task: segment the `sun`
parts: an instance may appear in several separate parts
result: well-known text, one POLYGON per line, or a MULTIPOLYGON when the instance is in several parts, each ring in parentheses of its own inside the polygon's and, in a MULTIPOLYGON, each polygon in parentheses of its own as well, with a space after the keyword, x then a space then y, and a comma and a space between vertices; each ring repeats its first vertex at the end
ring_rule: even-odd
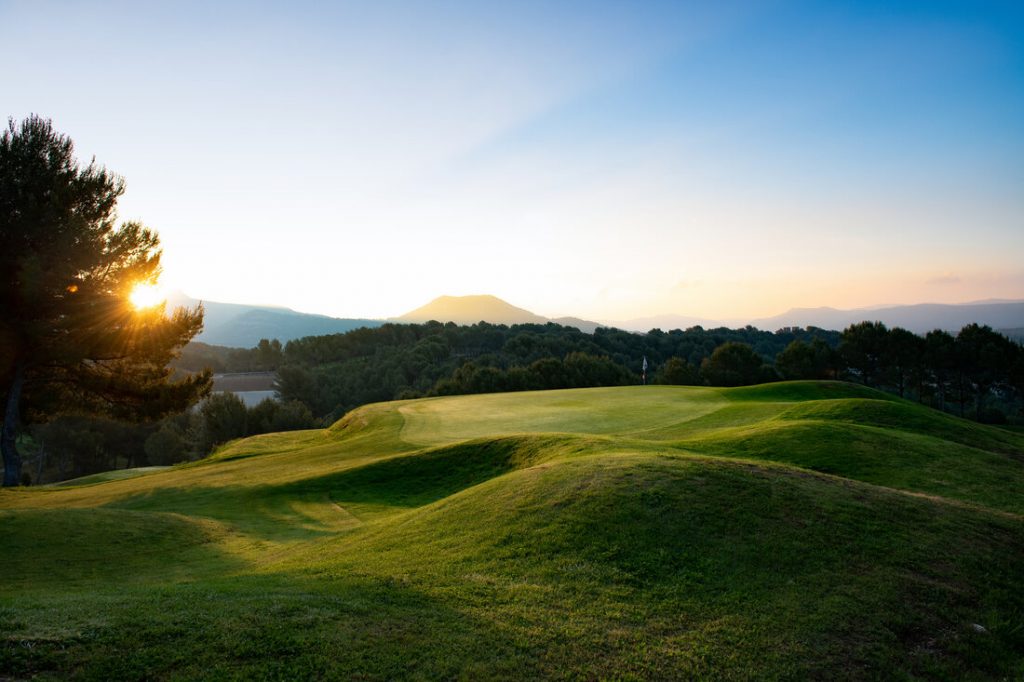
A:
POLYGON ((165 301, 166 297, 162 289, 155 285, 145 284, 139 284, 134 288, 129 296, 129 300, 134 307, 139 310, 153 307, 165 301))

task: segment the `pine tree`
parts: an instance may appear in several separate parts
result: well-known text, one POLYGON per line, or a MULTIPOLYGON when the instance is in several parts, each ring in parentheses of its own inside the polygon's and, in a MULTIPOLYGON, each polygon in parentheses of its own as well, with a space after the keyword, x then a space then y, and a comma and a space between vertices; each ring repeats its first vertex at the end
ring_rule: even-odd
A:
POLYGON ((116 226, 116 204, 124 189, 124 181, 93 161, 83 167, 75 160, 72 140, 54 131, 51 121, 32 115, 17 126, 12 118, 0 138, 0 381, 4 410, 0 447, 4 462, 4 486, 19 483, 21 461, 15 442, 21 422, 42 421, 60 413, 102 414, 125 419, 155 418, 187 407, 210 390, 209 371, 173 381, 167 363, 202 327, 203 308, 177 310, 167 317, 162 306, 136 311, 127 298, 138 283, 154 283, 161 272, 158 234, 133 221, 116 226))

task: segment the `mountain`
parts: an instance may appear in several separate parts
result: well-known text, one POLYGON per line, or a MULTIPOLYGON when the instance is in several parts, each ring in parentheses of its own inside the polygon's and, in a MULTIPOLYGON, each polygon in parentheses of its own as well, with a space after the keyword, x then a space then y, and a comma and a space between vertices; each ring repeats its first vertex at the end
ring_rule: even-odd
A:
POLYGON ((883 306, 855 309, 838 309, 829 307, 809 308, 794 308, 776 316, 754 319, 736 319, 716 320, 678 315, 664 315, 607 323, 607 325, 626 330, 644 332, 657 327, 664 330, 684 329, 697 325, 707 328, 724 327, 736 328, 749 325, 772 332, 784 327, 813 327, 841 330, 854 323, 866 320, 882 322, 891 327, 898 326, 920 334, 936 329, 954 332, 971 323, 987 325, 999 330, 1024 328, 1024 301, 989 300, 962 304, 926 304, 883 306))
POLYGON ((574 327, 584 333, 593 334, 598 327, 606 326, 599 323, 574 317, 560 317, 550 319, 549 321, 559 325, 570 327, 574 327))
POLYGON ((244 348, 254 347, 263 338, 279 340, 283 343, 293 339, 309 336, 341 333, 362 327, 377 327, 384 323, 380 320, 341 318, 335 318, 323 315, 302 313, 286 308, 195 300, 180 291, 168 296, 168 308, 183 306, 193 307, 201 302, 204 307, 204 330, 194 339, 208 344, 244 348))
POLYGON ((675 329, 686 329, 696 326, 700 326, 706 329, 716 328, 725 326, 730 327, 743 326, 744 322, 733 320, 719 320, 671 314, 665 314, 621 321, 611 321, 599 326, 606 326, 629 331, 646 332, 656 328, 665 331, 675 329))
POLYGON ((424 305, 401 316, 396 320, 419 323, 434 320, 442 322, 450 321, 462 325, 470 325, 481 321, 507 325, 528 323, 545 324, 548 319, 512 305, 494 296, 488 295, 473 295, 471 296, 441 296, 424 305))
POLYGON ((1005 328, 996 330, 1013 340, 1014 340, 1020 343, 1024 343, 1024 328, 1005 328))
MULTIPOLYGON (((468 325, 483 321, 495 324, 544 324, 548 322, 577 328, 591 334, 599 327, 613 327, 642 333, 658 327, 663 330, 684 329, 698 325, 705 328, 753 326, 770 331, 786 327, 816 327, 841 330, 854 323, 866 320, 880 321, 891 327, 898 326, 920 334, 936 329, 954 332, 972 322, 1019 334, 1024 325, 1024 301, 989 300, 963 304, 927 304, 884 306, 857 309, 815 308, 795 308, 776 316, 754 319, 712 319, 670 314, 603 323, 572 317, 546 318, 491 295, 442 296, 391 321, 396 322, 419 323, 433 320, 468 325)), ((257 344, 261 338, 276 338, 283 342, 306 336, 341 333, 361 327, 378 327, 385 321, 359 318, 336 318, 323 315, 301 313, 287 308, 203 301, 206 313, 204 331, 195 339, 209 344, 248 348, 257 344)), ((169 306, 193 306, 201 302, 178 291, 167 299, 169 306)))
POLYGON ((601 324, 572 317, 549 319, 510 304, 492 295, 471 295, 469 296, 441 296, 422 306, 395 319, 395 321, 419 323, 433 320, 441 322, 453 322, 460 325, 471 325, 481 321, 485 321, 494 324, 543 324, 550 322, 577 328, 590 334, 601 324))
POLYGON ((954 332, 969 324, 974 323, 991 326, 995 329, 1024 327, 1024 301, 1004 302, 981 301, 967 304, 927 304, 905 305, 848 310, 829 308, 800 308, 772 317, 753 320, 750 324, 761 329, 772 330, 790 326, 814 326, 832 329, 842 329, 854 323, 866 320, 882 322, 890 327, 898 326, 920 334, 936 329, 954 332))

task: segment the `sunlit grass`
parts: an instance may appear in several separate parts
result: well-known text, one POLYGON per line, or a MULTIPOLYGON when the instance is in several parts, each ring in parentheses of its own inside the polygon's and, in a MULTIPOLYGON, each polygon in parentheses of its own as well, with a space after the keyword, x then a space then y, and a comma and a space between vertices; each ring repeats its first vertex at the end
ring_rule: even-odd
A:
POLYGON ((796 382, 741 389, 635 387, 467 396, 376 404, 357 409, 330 429, 260 436, 231 443, 203 462, 121 478, 93 477, 65 487, 0 491, 0 550, 8 577, 0 587, 0 676, 58 678, 450 679, 621 678, 689 679, 1018 678, 1024 673, 1024 504, 1024 436, 958 419, 846 383, 796 382))

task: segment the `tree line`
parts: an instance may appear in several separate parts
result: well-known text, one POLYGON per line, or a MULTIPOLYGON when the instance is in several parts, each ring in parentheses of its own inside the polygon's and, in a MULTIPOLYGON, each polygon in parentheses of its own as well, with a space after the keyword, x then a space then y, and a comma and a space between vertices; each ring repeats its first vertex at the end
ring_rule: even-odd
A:
POLYGON ((72 415, 32 428, 33 451, 46 453, 49 478, 57 480, 120 467, 166 464, 203 457, 225 441, 261 433, 326 426, 354 407, 371 402, 430 396, 639 384, 644 357, 648 360, 648 383, 684 385, 740 386, 784 379, 834 379, 855 381, 973 419, 995 423, 1020 418, 1024 383, 1024 352, 1019 344, 985 326, 969 325, 956 334, 936 330, 923 336, 876 322, 861 322, 840 332, 814 328, 788 328, 769 333, 752 327, 655 331, 641 334, 602 328, 592 335, 551 323, 507 326, 484 323, 468 326, 431 322, 424 324, 392 324, 340 334, 299 339, 285 344, 264 340, 249 350, 194 344, 173 363, 182 372, 203 370, 211 357, 218 358, 223 371, 276 371, 279 397, 248 408, 232 393, 213 394, 192 410, 154 422, 135 424, 72 415))
POLYGON ((255 347, 246 349, 212 345, 201 342, 194 341, 185 346, 178 357, 171 361, 170 367, 188 371, 196 371, 200 368, 208 368, 214 373, 260 372, 276 370, 283 362, 283 346, 278 339, 262 339, 255 347))
POLYGON ((784 328, 772 333, 751 327, 732 329, 653 330, 643 335, 615 329, 599 329, 592 335, 554 324, 509 326, 484 323, 461 327, 453 324, 391 325, 334 335, 289 341, 281 353, 277 384, 281 397, 299 401, 329 421, 366 402, 435 395, 635 384, 640 383, 643 358, 648 359, 652 383, 733 386, 783 379, 835 379, 855 381, 970 418, 993 422, 1020 416, 1024 356, 1020 344, 987 327, 971 324, 954 335, 938 329, 923 336, 867 320, 839 332, 817 328, 784 328))
POLYGON ((955 335, 938 329, 921 336, 900 328, 889 329, 883 323, 866 321, 851 326, 843 331, 838 349, 840 376, 875 387, 980 421, 1003 423, 1010 417, 1021 417, 1021 400, 1024 395, 1024 351, 1021 344, 985 326, 973 324, 964 327, 955 335))
POLYGON ((706 330, 700 327, 666 332, 658 329, 642 334, 601 327, 593 335, 555 324, 496 325, 483 322, 468 326, 430 322, 423 324, 388 324, 372 329, 364 328, 341 334, 298 339, 286 343, 277 373, 277 388, 282 398, 302 401, 315 414, 329 421, 362 404, 402 398, 499 391, 639 384, 644 357, 652 368, 659 368, 671 358, 697 368, 727 341, 742 344, 757 356, 758 379, 771 377, 770 372, 761 373, 761 368, 793 341, 820 339, 829 345, 838 343, 839 333, 820 329, 787 328, 773 333, 754 328, 706 330))
POLYGON ((46 422, 30 425, 20 443, 27 454, 21 484, 53 482, 121 468, 169 465, 204 457, 221 444, 237 438, 265 433, 315 428, 321 424, 303 403, 268 399, 249 408, 233 393, 214 393, 192 409, 154 421, 133 422, 86 414, 66 414, 46 422))

